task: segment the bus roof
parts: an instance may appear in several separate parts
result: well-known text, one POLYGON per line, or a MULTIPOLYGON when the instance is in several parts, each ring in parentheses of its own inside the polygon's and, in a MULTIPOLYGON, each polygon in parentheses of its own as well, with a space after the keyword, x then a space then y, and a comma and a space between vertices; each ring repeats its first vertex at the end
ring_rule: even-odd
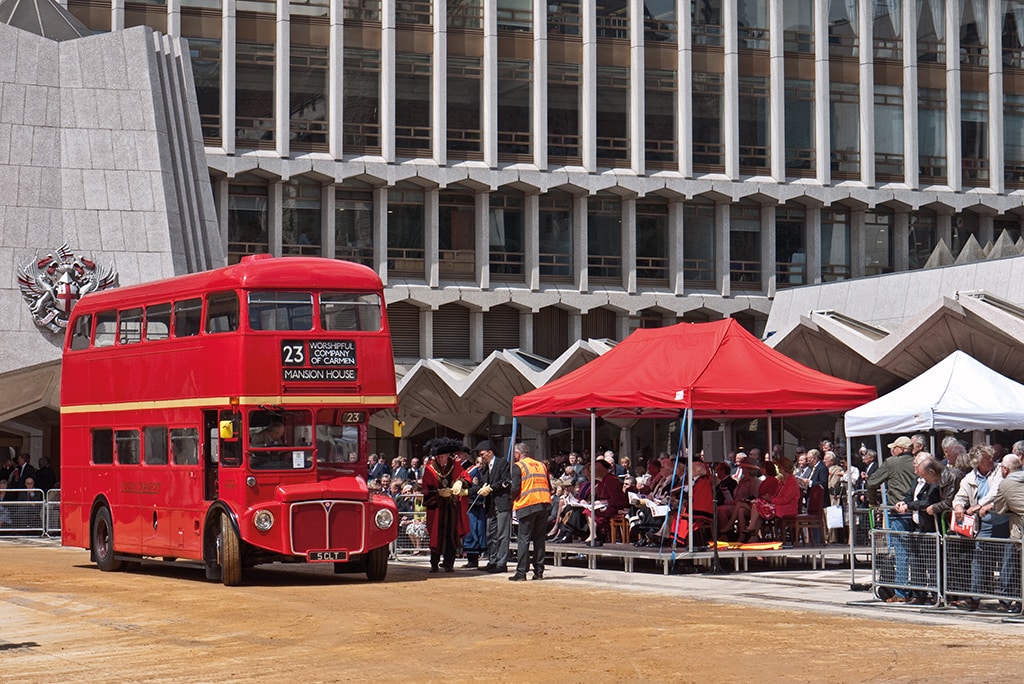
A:
POLYGON ((244 257, 239 263, 226 267, 160 280, 106 290, 86 295, 76 306, 91 310, 101 310, 107 308, 121 308, 143 297, 152 302, 155 291, 168 299, 232 289, 262 289, 333 290, 337 289, 376 292, 382 289, 382 281, 373 269, 355 263, 319 257, 278 257, 262 254, 244 257))

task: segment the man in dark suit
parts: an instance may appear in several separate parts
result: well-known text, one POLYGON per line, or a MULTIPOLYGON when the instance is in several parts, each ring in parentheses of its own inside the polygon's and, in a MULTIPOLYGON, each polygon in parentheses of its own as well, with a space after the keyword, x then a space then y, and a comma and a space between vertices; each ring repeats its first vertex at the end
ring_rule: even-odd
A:
MULTIPOLYGON (((31 456, 27 453, 19 453, 17 464, 9 482, 10 489, 26 489, 25 483, 27 479, 34 477, 36 471, 30 462, 31 456)), ((23 493, 18 497, 27 500, 23 493)))
POLYGON ((511 527, 512 504, 511 495, 511 473, 508 458, 495 453, 490 440, 482 440, 474 449, 481 456, 480 487, 478 492, 485 500, 487 527, 488 564, 482 569, 491 573, 507 573, 507 566, 511 527))

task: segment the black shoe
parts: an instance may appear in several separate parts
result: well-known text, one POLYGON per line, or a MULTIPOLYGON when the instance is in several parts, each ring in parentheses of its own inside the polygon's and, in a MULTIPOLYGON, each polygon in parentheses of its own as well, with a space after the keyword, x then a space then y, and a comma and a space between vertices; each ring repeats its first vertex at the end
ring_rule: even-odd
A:
POLYGON ((476 566, 477 569, 485 572, 492 573, 497 571, 497 566, 489 564, 485 566, 476 566))
POLYGON ((454 568, 455 567, 446 565, 445 567, 444 565, 444 570, 446 573, 450 573, 454 572, 454 568))
POLYGON ((527 581, 527 575, 523 574, 516 573, 508 578, 510 582, 511 581, 527 581))
POLYGON ((507 573, 507 566, 488 566, 486 570, 490 573, 500 573, 502 574, 507 573))
POLYGON ((566 534, 561 536, 557 537, 553 540, 553 543, 559 544, 572 543, 572 538, 566 534))
POLYGON ((439 570, 438 566, 432 566, 429 571, 430 574, 435 574, 439 572, 439 570))
POLYGON ((537 573, 535 572, 532 577, 531 579, 534 580, 542 580, 545 578, 544 577, 543 573, 537 573))
POLYGON ((473 561, 469 561, 463 565, 462 568, 467 569, 477 569, 480 567, 479 566, 478 562, 473 561))

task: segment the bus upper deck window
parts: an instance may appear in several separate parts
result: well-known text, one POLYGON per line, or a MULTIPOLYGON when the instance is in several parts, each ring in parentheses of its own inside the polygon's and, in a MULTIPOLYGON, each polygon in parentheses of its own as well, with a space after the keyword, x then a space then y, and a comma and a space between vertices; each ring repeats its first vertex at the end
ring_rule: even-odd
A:
POLYGON ((164 340, 168 338, 170 329, 171 319, 171 307, 169 303, 162 303, 147 307, 146 312, 146 328, 145 337, 147 341, 164 340))
POLYGON ((117 322, 117 315, 116 311, 99 312, 96 316, 97 320, 96 325, 94 347, 104 347, 113 346, 116 338, 117 322))
POLYGON ((174 333, 175 337, 185 337, 198 335, 201 329, 201 321, 202 301, 199 297, 186 300, 175 302, 174 307, 174 333))
POLYGON ((250 329, 258 331, 267 331, 282 330, 303 331, 312 329, 312 294, 303 292, 263 291, 265 292, 251 292, 248 296, 248 315, 250 329))
POLYGON ((87 314, 77 318, 73 324, 70 345, 70 350, 77 350, 88 349, 91 336, 92 318, 92 314, 87 314))
POLYGON ((134 344, 142 341, 142 329, 143 311, 141 307, 119 311, 118 332, 118 340, 119 344, 134 344))
POLYGON ((238 329, 239 307, 237 294, 233 291, 212 294, 207 297, 206 332, 211 333, 230 332, 238 329))
POLYGON ((381 308, 379 295, 373 293, 321 293, 320 298, 320 311, 321 325, 324 330, 337 331, 379 331, 381 327, 381 308))

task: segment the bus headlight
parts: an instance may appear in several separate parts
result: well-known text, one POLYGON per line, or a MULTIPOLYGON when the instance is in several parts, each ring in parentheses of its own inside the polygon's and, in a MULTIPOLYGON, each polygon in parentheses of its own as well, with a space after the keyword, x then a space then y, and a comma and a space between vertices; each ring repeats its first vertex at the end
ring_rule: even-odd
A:
POLYGON ((253 517, 253 523, 257 530, 261 532, 267 532, 274 526, 274 516, 269 510, 258 510, 253 517))
POLYGON ((390 510, 386 509, 379 509, 375 516, 375 523, 378 528, 382 530, 385 530, 391 527, 394 521, 394 516, 390 510))

